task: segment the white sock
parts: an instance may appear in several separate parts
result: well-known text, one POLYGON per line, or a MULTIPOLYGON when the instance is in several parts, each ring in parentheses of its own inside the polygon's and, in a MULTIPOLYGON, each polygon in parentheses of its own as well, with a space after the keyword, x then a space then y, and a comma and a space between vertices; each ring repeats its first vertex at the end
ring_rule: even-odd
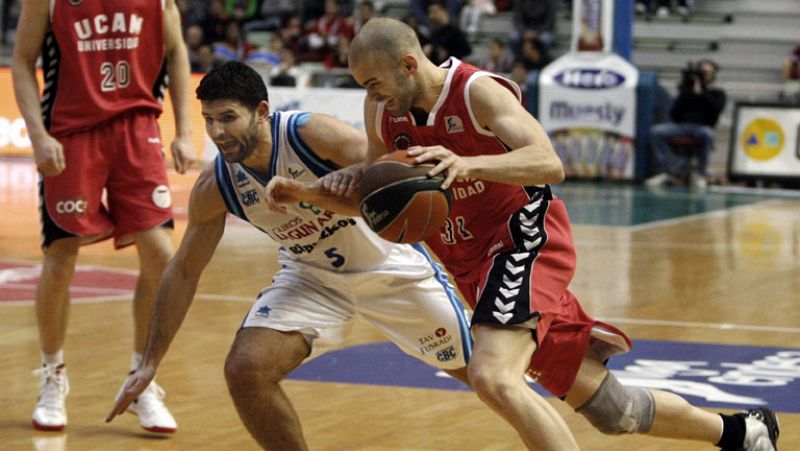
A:
POLYGON ((141 362, 142 358, 142 354, 137 352, 133 352, 132 354, 131 365, 131 370, 132 372, 136 370, 141 362))
POLYGON ((52 354, 47 354, 42 351, 41 354, 43 364, 51 366, 58 366, 64 363, 63 360, 63 349, 59 349, 56 353, 52 354))

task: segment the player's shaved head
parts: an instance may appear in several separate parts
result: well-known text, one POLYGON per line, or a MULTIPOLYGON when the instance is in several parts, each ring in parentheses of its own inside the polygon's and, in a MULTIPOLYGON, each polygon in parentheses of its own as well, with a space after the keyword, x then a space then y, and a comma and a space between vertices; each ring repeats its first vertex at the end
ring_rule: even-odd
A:
POLYGON ((349 51, 349 58, 351 67, 364 62, 371 64, 398 61, 406 54, 411 54, 418 57, 424 56, 416 34, 409 26, 402 22, 394 19, 381 17, 370 19, 357 34, 351 43, 349 51))

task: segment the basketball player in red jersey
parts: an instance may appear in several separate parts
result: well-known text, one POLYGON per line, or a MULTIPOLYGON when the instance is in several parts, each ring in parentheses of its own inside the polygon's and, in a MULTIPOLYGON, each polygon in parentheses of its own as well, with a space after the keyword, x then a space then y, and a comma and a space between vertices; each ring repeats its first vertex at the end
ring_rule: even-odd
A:
MULTIPOLYGON (((349 58, 352 75, 367 91, 365 118, 371 161, 387 152, 405 150, 420 163, 435 163, 429 175, 446 173, 443 187, 453 187, 451 214, 439 233, 425 241, 457 281, 461 293, 474 309, 472 323, 475 345, 469 368, 469 381, 480 398, 515 428, 529 449, 565 451, 579 448, 567 426, 552 407, 525 384, 526 373, 554 395, 562 398, 601 432, 609 434, 635 433, 706 442, 728 450, 774 450, 779 430, 775 414, 766 407, 733 415, 719 415, 697 408, 673 393, 624 386, 605 368, 605 359, 628 350, 631 342, 620 330, 588 317, 568 288, 576 263, 568 216, 563 203, 552 195, 549 185, 564 180, 563 167, 542 127, 519 103, 519 88, 511 81, 453 59, 438 68, 426 58, 412 29, 393 19, 371 19, 352 41, 349 58)), ((320 185, 299 190, 288 181, 274 180, 267 192, 273 202, 296 198, 299 192, 321 205, 326 191, 352 201, 358 172, 350 169, 320 185)))
MULTIPOLYGON (((112 237, 117 248, 136 243, 140 264, 140 273, 134 296, 134 350, 131 368, 135 369, 143 353, 154 292, 159 278, 172 253, 171 235, 172 211, 162 145, 156 119, 161 112, 161 98, 167 75, 176 119, 176 137, 171 147, 176 170, 185 172, 192 154, 188 108, 189 64, 182 38, 179 13, 173 0, 23 0, 12 64, 15 95, 33 145, 35 162, 42 176, 40 186, 44 261, 36 299, 36 308, 42 355, 40 390, 32 420, 36 430, 61 430, 68 424, 64 401, 69 389, 62 353, 69 308, 69 287, 80 245, 112 237), (40 101, 35 66, 41 52, 45 90, 40 101), (105 189, 107 201, 100 201, 105 189)), ((153 382, 129 410, 139 415, 141 427, 154 432, 175 432, 176 423, 162 402, 163 390, 153 382)))

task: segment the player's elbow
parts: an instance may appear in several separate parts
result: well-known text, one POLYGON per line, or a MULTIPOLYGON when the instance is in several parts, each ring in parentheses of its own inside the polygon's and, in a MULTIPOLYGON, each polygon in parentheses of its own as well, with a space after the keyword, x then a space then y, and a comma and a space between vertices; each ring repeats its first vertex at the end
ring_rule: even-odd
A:
POLYGON ((556 161, 550 162, 547 166, 546 170, 544 171, 546 175, 544 178, 546 184, 557 184, 563 182, 565 178, 565 173, 564 168, 560 160, 556 159, 556 161))

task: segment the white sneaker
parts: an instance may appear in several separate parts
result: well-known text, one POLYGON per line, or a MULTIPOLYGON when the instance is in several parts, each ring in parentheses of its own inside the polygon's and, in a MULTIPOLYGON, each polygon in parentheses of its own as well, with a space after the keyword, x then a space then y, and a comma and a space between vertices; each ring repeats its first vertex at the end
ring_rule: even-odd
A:
POLYGON ((64 363, 57 366, 44 364, 40 369, 35 370, 34 374, 40 376, 39 395, 32 417, 32 424, 35 429, 46 431, 62 431, 67 423, 67 415, 65 405, 65 398, 69 391, 69 384, 64 363))
POLYGON ((742 450, 747 451, 777 451, 777 442, 780 430, 778 420, 773 411, 767 408, 758 408, 736 415, 744 415, 746 431, 742 450))
POLYGON ((666 173, 662 173, 656 175, 649 178, 644 181, 644 185, 647 187, 659 187, 663 186, 672 181, 672 177, 666 173))
POLYGON ((175 420, 163 402, 165 396, 165 392, 155 381, 151 381, 148 387, 141 393, 139 397, 130 404, 127 410, 139 416, 140 426, 145 430, 156 433, 174 433, 177 429, 177 425, 175 420))

